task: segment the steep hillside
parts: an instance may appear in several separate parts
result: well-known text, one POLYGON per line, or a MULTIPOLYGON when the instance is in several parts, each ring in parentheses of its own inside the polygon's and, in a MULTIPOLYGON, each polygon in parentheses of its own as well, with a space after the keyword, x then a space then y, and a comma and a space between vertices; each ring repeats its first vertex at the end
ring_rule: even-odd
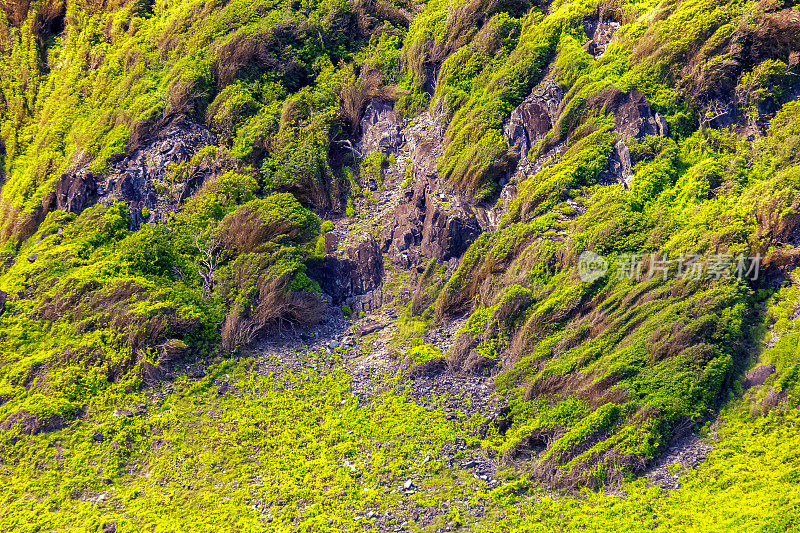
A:
POLYGON ((118 530, 528 530, 540 528, 785 530, 797 527, 795 407, 800 406, 797 345, 800 178, 800 4, 790 0, 731 1, 329 0, 298 2, 250 0, 0 0, 0 454, 4 528, 118 530))

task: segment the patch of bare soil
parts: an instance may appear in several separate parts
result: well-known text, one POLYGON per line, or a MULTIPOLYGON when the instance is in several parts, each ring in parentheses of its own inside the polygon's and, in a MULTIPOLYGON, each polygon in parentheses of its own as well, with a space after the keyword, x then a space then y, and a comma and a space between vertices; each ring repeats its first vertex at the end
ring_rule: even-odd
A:
POLYGON ((697 468, 705 459, 712 449, 712 445, 709 439, 703 438, 693 433, 689 433, 672 442, 665 453, 658 458, 655 463, 646 470, 644 475, 649 481, 666 489, 676 489, 680 487, 681 483, 680 479, 691 470, 697 468))

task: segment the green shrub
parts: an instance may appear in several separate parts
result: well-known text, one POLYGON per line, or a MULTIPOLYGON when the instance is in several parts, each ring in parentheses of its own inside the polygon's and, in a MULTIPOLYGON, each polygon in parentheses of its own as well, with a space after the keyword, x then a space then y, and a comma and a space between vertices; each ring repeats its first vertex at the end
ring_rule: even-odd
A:
POLYGON ((181 262, 180 258, 174 246, 174 237, 166 226, 162 225, 145 224, 141 229, 134 233, 123 242, 121 253, 122 259, 134 271, 145 275, 166 276, 171 275, 173 267, 179 267, 181 262))

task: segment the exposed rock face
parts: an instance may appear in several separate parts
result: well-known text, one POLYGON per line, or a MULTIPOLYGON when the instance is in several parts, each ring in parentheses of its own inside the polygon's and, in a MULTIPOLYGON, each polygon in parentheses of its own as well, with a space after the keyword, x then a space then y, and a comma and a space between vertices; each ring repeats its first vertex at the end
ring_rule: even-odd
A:
POLYGON ((382 235, 382 250, 388 254, 391 261, 404 268, 421 267, 431 259, 436 259, 443 263, 455 258, 459 258, 481 232, 477 219, 465 206, 463 199, 449 196, 439 191, 439 181, 434 178, 425 178, 419 180, 413 189, 406 190, 404 200, 397 206, 392 218, 388 220, 382 235))
POLYGON ((408 162, 412 164, 414 176, 432 177, 437 174, 437 162, 443 151, 444 127, 426 112, 416 117, 411 125, 405 128, 399 123, 391 101, 375 97, 368 106, 361 121, 362 137, 357 146, 363 157, 378 152, 397 155, 395 169, 388 169, 390 174, 394 173, 396 178, 403 177, 408 162))
POLYGON ((403 170, 404 159, 412 161, 414 177, 432 178, 437 176, 438 171, 437 167, 439 158, 443 153, 444 126, 426 112, 415 118, 413 124, 402 131, 403 144, 399 147, 398 168, 403 170))
POLYGON ((632 138, 638 138, 648 135, 668 136, 668 126, 665 118, 658 113, 653 113, 648 101, 639 91, 634 90, 628 93, 619 93, 607 104, 607 110, 613 111, 615 116, 615 129, 623 137, 616 144, 609 160, 609 166, 607 170, 599 179, 600 184, 609 185, 615 183, 620 183, 626 187, 630 186, 633 175, 629 149, 627 141, 632 138))
POLYGON ((529 172, 534 164, 528 160, 528 153, 533 145, 547 134, 553 126, 558 117, 558 108, 565 94, 552 77, 548 76, 534 88, 531 94, 516 108, 512 112, 508 121, 503 128, 509 146, 517 146, 520 151, 520 159, 515 174, 529 172))
POLYGON ((766 364, 758 366, 747 372, 744 379, 743 388, 746 390, 763 384, 771 375, 775 373, 776 369, 773 365, 766 364))
POLYGON ((589 39, 584 45, 584 49, 596 59, 602 56, 613 38, 616 31, 620 26, 620 23, 613 21, 604 21, 595 17, 584 19, 584 31, 589 39))
POLYGON ((98 198, 97 189, 97 183, 103 179, 101 175, 90 172, 85 168, 72 175, 68 174, 62 175, 56 186, 56 208, 62 210, 74 213, 79 213, 86 208, 95 204, 98 198))
POLYGON ((389 154, 396 152, 402 142, 402 138, 392 102, 381 98, 374 98, 367 107, 361 120, 362 137, 358 147, 362 154, 368 154, 378 152, 389 154))
MULTIPOLYGON (((318 280, 323 291, 330 296, 335 305, 349 304, 354 313, 369 312, 383 305, 383 295, 382 286, 384 270, 383 257, 374 238, 369 234, 364 234, 342 252, 338 252, 338 242, 333 251, 326 256, 320 265, 311 269, 311 275, 318 280)), ((331 245, 336 238, 330 234, 331 245)))
MULTIPOLYGON (((504 130, 509 146, 517 146, 520 150, 520 160, 512 175, 533 174, 540 170, 544 160, 559 160, 567 146, 560 144, 533 161, 528 160, 528 153, 533 145, 546 135, 557 121, 559 109, 564 96, 563 92, 551 77, 547 76, 518 107, 513 110, 504 130)), ((615 128, 622 138, 616 145, 609 162, 609 168, 599 179, 601 184, 621 183, 628 188, 633 175, 627 140, 648 135, 668 136, 668 124, 662 115, 653 112, 647 99, 637 89, 625 94, 612 87, 598 98, 595 104, 615 114, 615 128)), ((618 24, 595 21, 586 21, 585 28, 589 36, 599 36, 600 42, 608 43, 618 24)))
POLYGON ((395 155, 395 164, 385 170, 384 183, 394 183, 395 190, 384 201, 386 206, 376 218, 383 227, 380 240, 380 251, 388 254, 390 262, 405 268, 422 268, 432 257, 444 263, 458 259, 482 230, 466 199, 446 191, 438 177, 437 164, 443 150, 444 127, 427 113, 417 116, 409 127, 403 128, 398 122, 391 102, 376 98, 368 106, 361 123, 363 135, 358 145, 364 156, 377 152, 395 155), (411 187, 401 188, 399 183, 407 179, 412 183, 411 187))
POLYGON ((666 126, 666 122, 662 119, 656 119, 646 98, 637 89, 627 93, 621 93, 613 100, 610 110, 614 112, 615 118, 615 128, 624 139, 638 138, 648 135, 660 135, 662 128, 666 126))
POLYGON ((616 144, 609 160, 609 168, 597 179, 601 185, 610 185, 616 183, 622 183, 626 188, 630 186, 630 182, 633 176, 632 167, 629 148, 625 140, 621 139, 616 144))
POLYGON ((196 124, 180 122, 170 125, 153 140, 128 155, 109 162, 111 169, 107 176, 91 172, 85 167, 75 172, 62 175, 56 186, 56 208, 77 213, 97 203, 110 204, 117 200, 127 202, 131 210, 131 229, 137 229, 142 222, 141 213, 142 207, 147 207, 151 214, 151 219, 158 220, 166 216, 169 211, 193 192, 213 173, 211 169, 200 169, 188 183, 176 184, 176 190, 170 189, 168 194, 158 193, 156 186, 166 187, 168 170, 174 165, 189 159, 204 147, 214 144, 210 131, 196 124))
POLYGON ((6 303, 8 298, 8 294, 0 289, 0 315, 4 314, 6 303))

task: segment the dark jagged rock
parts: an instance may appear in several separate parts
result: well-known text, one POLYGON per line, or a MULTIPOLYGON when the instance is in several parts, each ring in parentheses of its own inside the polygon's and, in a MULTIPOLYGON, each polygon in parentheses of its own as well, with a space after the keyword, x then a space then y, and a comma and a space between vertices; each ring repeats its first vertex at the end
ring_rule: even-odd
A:
POLYGON ((334 304, 339 305, 345 304, 349 305, 354 313, 368 312, 379 307, 383 304, 383 296, 382 285, 384 268, 382 255, 375 240, 370 234, 366 234, 360 241, 347 247, 342 257, 333 254, 327 255, 320 264, 312 267, 310 273, 312 277, 318 280, 323 291, 330 296, 334 304))
MULTIPOLYGON (((615 117, 615 128, 622 138, 616 145, 609 162, 609 168, 600 178, 600 183, 605 184, 619 183, 629 186, 632 175, 630 156, 626 140, 651 135, 667 136, 668 126, 665 118, 658 113, 653 113, 649 103, 642 93, 636 90, 625 93, 611 87, 606 93, 599 95, 596 104, 601 106, 608 112, 613 112, 615 117)), ((563 92, 552 78, 548 75, 512 113, 503 130, 510 146, 517 146, 520 151, 520 160, 512 175, 536 173, 540 168, 542 159, 558 158, 563 150, 560 145, 533 161, 528 160, 528 153, 535 143, 545 137, 557 120, 559 107, 563 98, 563 92)), ((602 26, 596 20, 587 32, 600 32, 610 40, 608 33, 613 26, 602 26)))
POLYGON ((408 127, 402 128, 396 116, 392 102, 381 98, 373 98, 366 110, 361 121, 362 136, 357 145, 361 155, 366 156, 378 152, 397 155, 397 168, 402 176, 405 170, 404 165, 410 161, 415 175, 425 177, 435 177, 437 173, 437 162, 443 151, 444 127, 426 112, 416 117, 408 127))
POLYGON ((339 237, 334 233, 326 233, 324 236, 324 249, 326 254, 331 254, 337 251, 339 244, 339 237))
POLYGON ((660 135, 663 127, 661 121, 654 115, 646 98, 637 90, 633 90, 628 93, 621 93, 611 101, 610 110, 614 112, 615 118, 615 128, 624 139, 639 138, 648 135, 660 135))
POLYGON ((4 314, 6 303, 8 298, 8 294, 0 289, 0 315, 4 314))
POLYGON ((386 170, 386 183, 410 179, 415 186, 399 190, 399 194, 392 199, 396 204, 384 213, 380 250, 387 253, 392 263, 408 268, 420 267, 432 258, 445 262, 461 256, 480 232, 480 227, 466 199, 444 191, 438 176, 437 163, 443 149, 444 128, 427 113, 420 114, 408 128, 400 128, 391 102, 376 98, 369 104, 362 120, 362 138, 358 145, 366 156, 376 152, 391 153, 396 155, 395 164, 386 170))
POLYGON ((744 379, 743 388, 746 390, 761 385, 776 371, 776 367, 768 364, 766 365, 760 365, 747 372, 744 379))
POLYGON ((600 177, 598 181, 604 185, 619 183, 626 187, 630 186, 633 175, 631 159, 627 140, 642 137, 646 135, 653 135, 668 136, 668 126, 665 118, 658 113, 653 113, 648 101, 639 91, 634 90, 628 93, 615 93, 606 104, 605 109, 614 113, 615 119, 615 128, 622 138, 616 144, 609 160, 609 165, 607 169, 600 177))
POLYGON ((143 207, 147 207, 151 214, 151 220, 159 220, 197 189, 214 172, 209 168, 200 168, 187 183, 176 184, 177 190, 171 189, 166 195, 157 191, 156 187, 163 187, 169 182, 168 172, 171 167, 192 157, 203 148, 214 143, 209 131, 194 123, 176 122, 168 126, 151 141, 140 146, 128 155, 109 161, 110 170, 106 176, 89 171, 87 166, 75 172, 62 175, 56 185, 56 208, 75 213, 79 213, 97 203, 108 205, 118 200, 129 204, 132 229, 137 229, 143 221, 141 213, 143 207))
POLYGON ((402 141, 400 129, 392 102, 381 98, 373 98, 367 107, 361 120, 362 137, 358 147, 363 155, 378 152, 388 154, 396 152, 402 141))
POLYGON ((508 121, 503 128, 509 146, 518 147, 520 154, 520 160, 515 173, 529 171, 532 164, 527 157, 532 146, 549 132, 558 117, 558 110, 564 95, 563 91, 552 77, 548 76, 534 88, 531 94, 518 106, 512 112, 508 121))
POLYGON ((83 169, 73 174, 65 174, 61 176, 56 185, 56 208, 65 211, 73 213, 80 213, 86 208, 95 204, 98 200, 97 187, 98 181, 104 179, 99 174, 93 173, 83 169))
POLYGON ((426 112, 413 119, 415 123, 402 131, 403 144, 401 148, 408 152, 413 165, 414 172, 417 178, 435 178, 438 174, 438 160, 443 155, 444 137, 444 128, 441 123, 435 120, 426 112))
POLYGON ((432 258, 444 262, 460 257, 481 232, 477 219, 460 198, 441 193, 438 180, 429 178, 419 180, 413 190, 407 190, 402 202, 398 205, 382 234, 382 250, 387 253, 392 262, 405 268, 418 267, 432 258))
POLYGON ((602 56, 613 38, 616 31, 620 26, 620 23, 615 21, 605 21, 595 17, 584 19, 584 31, 589 40, 584 45, 584 49, 596 59, 602 56))

